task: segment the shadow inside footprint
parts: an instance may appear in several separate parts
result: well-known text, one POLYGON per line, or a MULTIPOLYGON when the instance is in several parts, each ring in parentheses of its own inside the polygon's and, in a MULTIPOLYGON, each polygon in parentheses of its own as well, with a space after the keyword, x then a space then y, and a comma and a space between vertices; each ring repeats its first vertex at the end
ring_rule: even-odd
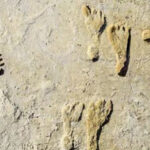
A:
POLYGON ((129 31, 128 44, 127 43, 126 57, 126 63, 125 61, 124 66, 118 74, 120 76, 125 77, 128 70, 129 63, 130 59, 130 52, 131 38, 131 28, 129 31))
POLYGON ((0 69, 0 76, 4 74, 4 69, 0 69))
POLYGON ((2 62, 3 60, 1 57, 3 55, 0 54, 0 76, 4 74, 4 69, 2 68, 5 64, 2 62))
POLYGON ((104 17, 104 23, 99 30, 99 32, 101 35, 104 31, 107 25, 106 17, 104 17))
POLYGON ((103 125, 104 127, 105 125, 105 124, 109 123, 109 121, 113 111, 113 103, 111 103, 111 109, 110 113, 107 118, 107 120, 103 123, 102 127, 98 130, 97 135, 97 146, 96 150, 100 150, 99 143, 101 133, 103 125))
POLYGON ((150 39, 147 39, 144 41, 150 43, 150 39))
POLYGON ((99 56, 97 56, 97 57, 92 59, 92 62, 97 62, 99 60, 99 56))

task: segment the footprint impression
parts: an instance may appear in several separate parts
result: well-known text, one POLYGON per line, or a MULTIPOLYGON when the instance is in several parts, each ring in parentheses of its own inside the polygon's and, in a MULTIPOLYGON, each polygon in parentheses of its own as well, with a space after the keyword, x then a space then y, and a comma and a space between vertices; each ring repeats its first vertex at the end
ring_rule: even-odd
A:
POLYGON ((4 73, 3 65, 4 66, 2 55, 2 54, 0 54, 0 75, 3 75, 4 73))
POLYGON ((72 125, 73 123, 77 123, 81 120, 82 116, 82 113, 84 108, 84 104, 79 102, 74 102, 76 103, 66 105, 63 109, 62 111, 63 125, 63 130, 64 134, 62 135, 64 135, 62 141, 63 150, 71 150, 75 149, 74 138, 74 129, 72 125))
POLYGON ((107 102, 104 100, 99 100, 95 102, 91 102, 88 107, 87 110, 87 117, 86 121, 87 131, 87 150, 99 150, 99 143, 100 135, 102 128, 104 125, 108 120, 111 114, 112 110, 112 103, 111 101, 107 101, 107 102))
POLYGON ((113 48, 116 55, 116 62, 117 60, 116 67, 116 73, 121 76, 125 76, 127 72, 128 68, 129 61, 130 45, 130 38, 131 40, 130 32, 130 28, 126 25, 122 23, 116 23, 118 24, 113 24, 108 27, 107 30, 107 34, 109 39, 111 43, 113 48))
POLYGON ((150 29, 146 29, 148 30, 144 30, 142 33, 142 39, 145 41, 150 42, 150 29))
POLYGON ((87 53, 88 59, 92 60, 93 62, 98 60, 99 59, 99 55, 100 39, 101 35, 104 30, 106 26, 106 19, 103 13, 102 12, 102 11, 94 9, 95 8, 90 8, 89 6, 83 5, 82 8, 82 14, 83 14, 86 27, 89 33, 91 38, 92 38, 92 42, 88 47, 87 53))
MULTIPOLYGON (((87 150, 99 150, 99 143, 100 135, 102 128, 109 119, 110 116, 112 112, 112 103, 111 101, 99 100, 95 102, 91 102, 86 109, 86 113, 87 115, 85 119, 86 120, 86 124, 87 142, 87 150)), ((74 129, 72 125, 74 123, 79 123, 79 122, 82 118, 83 108, 84 110, 84 105, 83 103, 75 102, 76 103, 66 105, 63 109, 62 113, 63 123, 63 135, 62 142, 63 150, 72 150, 77 149, 77 147, 75 147, 74 141, 75 143, 74 136, 74 129)))

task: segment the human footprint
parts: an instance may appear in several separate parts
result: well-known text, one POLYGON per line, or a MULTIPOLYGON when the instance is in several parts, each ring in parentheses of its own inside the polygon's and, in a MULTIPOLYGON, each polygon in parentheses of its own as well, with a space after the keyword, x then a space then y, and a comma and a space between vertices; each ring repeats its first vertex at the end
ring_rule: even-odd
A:
POLYGON ((113 47, 114 51, 116 55, 116 61, 117 59, 116 67, 116 71, 118 75, 124 76, 126 74, 128 66, 129 58, 130 39, 130 28, 126 25, 122 23, 116 23, 118 24, 113 24, 108 27, 107 30, 107 34, 110 41, 113 47))
POLYGON ((85 24, 86 26, 88 31, 93 39, 97 41, 100 36, 102 32, 102 29, 101 28, 105 25, 106 21, 104 14, 103 15, 102 11, 94 9, 95 8, 90 8, 89 6, 83 5, 82 8, 82 13, 85 18, 85 24))
POLYGON ((87 55, 90 60, 94 60, 98 59, 99 55, 100 38, 101 35, 106 25, 106 19, 103 13, 102 12, 102 11, 94 9, 95 8, 90 8, 89 6, 83 5, 82 8, 82 13, 84 17, 86 27, 89 33, 91 38, 92 38, 92 43, 88 48, 87 55))
POLYGON ((74 132, 72 127, 72 123, 75 122, 79 122, 82 116, 82 113, 84 108, 84 104, 79 102, 74 102, 76 103, 66 105, 63 109, 62 114, 63 121, 63 125, 64 135, 62 141, 63 145, 63 149, 66 150, 70 150, 74 149, 74 139, 73 132, 74 132))
POLYGON ((99 100, 95 102, 92 102, 90 103, 88 108, 87 111, 87 117, 86 121, 87 129, 87 150, 99 150, 99 140, 100 132, 105 123, 109 118, 110 115, 112 111, 112 103, 111 101, 107 101, 107 102, 104 100, 99 100))

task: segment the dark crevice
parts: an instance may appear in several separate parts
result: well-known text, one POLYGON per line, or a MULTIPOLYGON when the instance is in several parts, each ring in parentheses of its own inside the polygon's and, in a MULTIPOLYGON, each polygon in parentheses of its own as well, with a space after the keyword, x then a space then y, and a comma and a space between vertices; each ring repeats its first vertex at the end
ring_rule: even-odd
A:
POLYGON ((131 39, 131 28, 129 31, 129 35, 128 40, 126 54, 126 63, 125 61, 124 66, 118 74, 120 76, 125 77, 128 70, 128 68, 130 60, 130 53, 131 39))
POLYGON ((4 74, 4 69, 0 69, 0 76, 4 74))
POLYGON ((85 108, 84 104, 80 115, 78 119, 78 123, 80 120, 81 122, 83 111, 85 108))
POLYGON ((2 54, 0 54, 0 76, 4 74, 4 69, 2 67, 6 64, 4 63, 3 62, 3 58, 1 58, 2 54))
POLYGON ((1 63, 0 66, 4 66, 5 64, 6 63, 1 63))
POLYGON ((94 58, 93 57, 92 62, 97 62, 99 60, 99 56, 98 56, 94 58))
POLYGON ((145 39, 144 41, 149 43, 150 41, 150 39, 145 39))
POLYGON ((111 115, 112 115, 113 111, 113 103, 111 101, 111 110, 108 116, 107 117, 107 118, 103 124, 102 126, 105 126, 105 124, 109 123, 111 115))
POLYGON ((89 6, 87 4, 86 6, 88 9, 91 15, 91 10, 89 6))
POLYGON ((106 17, 104 17, 104 23, 99 30, 99 32, 101 35, 104 31, 107 25, 106 17))
POLYGON ((102 127, 98 129, 100 130, 97 131, 97 140, 96 138, 97 142, 97 146, 96 150, 100 150, 99 145, 100 136, 102 129, 102 127))
POLYGON ((107 118, 103 124, 99 129, 97 132, 97 137, 96 138, 97 142, 97 146, 96 150, 100 150, 99 143, 101 133, 103 125, 104 127, 105 125, 105 124, 109 123, 111 115, 113 111, 113 103, 111 103, 111 111, 109 115, 108 114, 107 118))
POLYGON ((74 140, 72 143, 72 146, 70 150, 75 150, 74 145, 74 140))

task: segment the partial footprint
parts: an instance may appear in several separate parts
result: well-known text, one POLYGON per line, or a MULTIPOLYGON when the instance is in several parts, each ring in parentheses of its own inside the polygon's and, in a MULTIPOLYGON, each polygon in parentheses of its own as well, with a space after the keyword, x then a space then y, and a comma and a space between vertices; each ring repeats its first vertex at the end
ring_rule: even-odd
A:
POLYGON ((92 62, 96 62, 99 58, 99 48, 98 44, 94 43, 96 44, 92 44, 88 46, 87 53, 88 59, 94 61, 92 62))
POLYGON ((87 150, 99 150, 99 138, 101 130, 104 125, 108 120, 112 111, 112 103, 111 101, 99 100, 100 101, 92 102, 90 103, 88 108, 87 111, 87 118, 86 122, 87 126, 87 150))
POLYGON ((148 30, 144 30, 142 33, 142 39, 145 41, 150 42, 150 29, 146 29, 148 30))
POLYGON ((99 55, 98 56, 99 52, 100 38, 100 37, 106 26, 106 19, 103 13, 102 12, 102 11, 94 9, 95 8, 90 8, 89 6, 83 5, 82 8, 82 13, 85 19, 85 24, 90 35, 92 39, 93 40, 91 45, 89 45, 87 53, 88 57, 90 60, 94 60, 98 59, 99 55), (94 49, 94 53, 93 51, 94 49))
POLYGON ((3 75, 4 73, 3 65, 4 66, 2 55, 0 53, 0 75, 3 75))
POLYGON ((75 149, 74 144, 74 138, 73 134, 74 130, 73 131, 72 123, 76 123, 80 121, 82 116, 82 113, 84 108, 84 104, 79 102, 74 102, 76 103, 66 105, 63 109, 62 113, 63 121, 63 125, 64 135, 62 140, 63 145, 63 149, 66 150, 71 150, 75 149))
POLYGON ((128 68, 129 61, 129 57, 130 41, 130 37, 131 39, 130 32, 130 28, 127 26, 121 23, 117 23, 117 24, 110 25, 107 29, 107 34, 110 41, 114 49, 116 56, 117 63, 116 66, 116 72, 121 76, 125 76, 127 72, 128 68))

